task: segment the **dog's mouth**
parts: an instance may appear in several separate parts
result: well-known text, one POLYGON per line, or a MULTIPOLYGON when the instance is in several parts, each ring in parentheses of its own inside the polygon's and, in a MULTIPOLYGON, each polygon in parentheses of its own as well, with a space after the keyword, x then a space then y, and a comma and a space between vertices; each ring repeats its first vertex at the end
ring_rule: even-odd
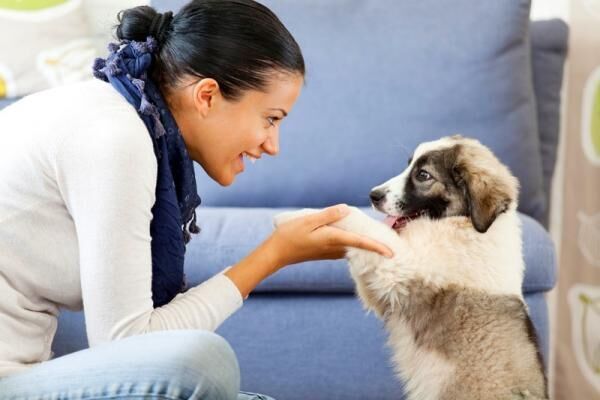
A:
POLYGON ((421 210, 398 216, 386 216, 384 223, 394 230, 399 231, 405 227, 409 222, 422 216, 426 215, 426 210, 421 210))

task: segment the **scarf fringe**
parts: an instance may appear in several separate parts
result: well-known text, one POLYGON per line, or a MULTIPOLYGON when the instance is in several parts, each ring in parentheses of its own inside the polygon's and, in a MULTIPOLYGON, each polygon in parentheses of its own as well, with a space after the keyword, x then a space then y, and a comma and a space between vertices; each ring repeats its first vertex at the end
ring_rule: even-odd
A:
POLYGON ((197 226, 196 221, 196 212, 194 209, 191 220, 188 225, 187 223, 187 227, 186 229, 185 223, 183 229, 184 241, 186 244, 190 241, 191 237, 190 232, 196 234, 200 233, 201 229, 197 226))

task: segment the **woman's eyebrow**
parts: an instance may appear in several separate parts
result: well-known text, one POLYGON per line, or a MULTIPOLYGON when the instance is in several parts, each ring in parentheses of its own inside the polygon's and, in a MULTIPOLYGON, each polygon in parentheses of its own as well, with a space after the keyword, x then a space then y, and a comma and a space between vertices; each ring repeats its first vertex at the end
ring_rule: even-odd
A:
POLYGON ((282 112, 283 116, 285 117, 289 114, 286 111, 280 108, 270 108, 270 110, 273 110, 282 112))

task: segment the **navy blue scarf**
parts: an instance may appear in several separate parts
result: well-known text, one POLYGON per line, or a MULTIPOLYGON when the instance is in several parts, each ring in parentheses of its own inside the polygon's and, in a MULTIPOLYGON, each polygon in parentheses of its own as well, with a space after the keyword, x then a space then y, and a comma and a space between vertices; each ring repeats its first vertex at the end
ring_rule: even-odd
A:
POLYGON ((197 233, 195 209, 201 201, 197 193, 193 163, 189 156, 177 125, 157 87, 150 78, 148 73, 153 60, 153 54, 157 49, 157 43, 153 37, 148 37, 146 42, 124 41, 119 44, 111 43, 108 48, 110 53, 107 59, 96 58, 93 69, 95 77, 108 82, 135 108, 146 126, 152 139, 158 166, 155 203, 152 209, 153 218, 150 225, 152 260, 152 292, 154 307, 159 307, 167 303, 179 293, 186 290, 184 267, 185 246, 190 240, 190 232, 197 233))

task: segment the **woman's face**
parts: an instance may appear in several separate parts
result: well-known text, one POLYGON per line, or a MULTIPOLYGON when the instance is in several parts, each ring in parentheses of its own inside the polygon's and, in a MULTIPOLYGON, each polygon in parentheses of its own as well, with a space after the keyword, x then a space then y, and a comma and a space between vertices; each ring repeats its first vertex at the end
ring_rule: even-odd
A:
POLYGON ((248 161, 247 156, 259 158, 265 153, 274 157, 279 152, 279 128, 282 120, 290 112, 300 93, 303 82, 303 76, 279 73, 274 75, 264 91, 250 90, 243 92, 241 98, 231 101, 224 99, 215 80, 207 78, 175 90, 166 97, 180 129, 190 157, 201 165, 208 175, 222 186, 227 186, 234 182, 236 175, 244 171, 244 162, 248 161))

